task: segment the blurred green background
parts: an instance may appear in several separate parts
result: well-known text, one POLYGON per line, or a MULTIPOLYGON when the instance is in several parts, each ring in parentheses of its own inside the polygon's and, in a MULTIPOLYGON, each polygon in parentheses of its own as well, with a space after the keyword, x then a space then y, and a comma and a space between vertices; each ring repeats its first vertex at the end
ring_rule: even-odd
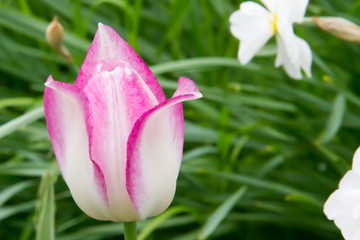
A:
MULTIPOLYGON (((163 214, 139 224, 139 239, 174 239, 178 240, 197 239, 342 239, 339 230, 323 214, 322 207, 329 194, 335 190, 340 179, 351 166, 352 155, 360 144, 360 86, 359 82, 360 46, 333 37, 311 24, 294 26, 296 34, 308 41, 313 51, 312 78, 296 81, 289 78, 282 69, 274 68, 276 46, 273 40, 247 65, 241 66, 236 58, 239 43, 229 32, 228 16, 240 6, 241 1, 219 0, 74 0, 0 0, 0 131, 0 239, 50 239, 53 234, 60 240, 88 239, 122 239, 122 223, 100 222, 89 218, 76 206, 59 172, 52 150, 41 108, 45 81, 50 73, 54 79, 73 83, 99 23, 111 25, 123 38, 127 40, 152 69, 168 97, 175 91, 178 76, 187 76, 194 80, 204 95, 202 99, 184 103, 185 125, 184 157, 175 198, 169 209, 163 214), (74 64, 67 64, 45 41, 45 28, 56 14, 65 30, 65 45, 73 55, 74 64)), ((360 24, 360 0, 311 0, 305 16, 341 16, 360 24)))

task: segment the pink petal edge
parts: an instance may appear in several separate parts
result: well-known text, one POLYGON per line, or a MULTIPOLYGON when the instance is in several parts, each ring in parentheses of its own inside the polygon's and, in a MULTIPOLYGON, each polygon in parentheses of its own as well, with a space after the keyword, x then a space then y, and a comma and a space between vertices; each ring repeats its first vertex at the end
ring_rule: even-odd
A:
POLYGON ((166 100, 165 95, 155 77, 149 68, 125 40, 124 40, 109 26, 99 23, 97 31, 83 63, 78 77, 75 83, 76 86, 82 89, 85 87, 92 76, 97 64, 103 61, 109 61, 113 59, 121 60, 130 64, 146 83, 160 103, 166 100))
MULTIPOLYGON (((173 128, 172 139, 168 139, 168 141, 176 145, 177 153, 177 162, 173 163, 176 169, 176 178, 179 171, 182 157, 183 137, 184 132, 183 127, 183 120, 182 103, 183 101, 201 98, 202 94, 197 89, 193 81, 182 76, 179 80, 179 84, 178 88, 171 99, 161 103, 157 106, 143 114, 136 122, 128 139, 127 146, 126 186, 131 200, 141 219, 158 214, 167 208, 171 202, 173 195, 168 197, 172 198, 161 208, 160 212, 143 212, 144 204, 148 204, 146 195, 151 194, 151 188, 157 186, 146 186, 147 182, 144 182, 144 171, 151 171, 143 167, 145 161, 151 160, 151 156, 146 156, 150 159, 143 159, 140 152, 144 149, 138 146, 142 143, 142 136, 146 129, 148 130, 153 127, 147 125, 152 116, 154 116, 162 111, 171 111, 172 120, 170 120, 173 128)), ((150 173, 155 177, 157 177, 155 172, 150 173)), ((154 143, 160 140, 158 139, 153 139, 154 143)), ((162 190, 167 191, 167 188, 162 190)), ((155 207, 149 207, 150 209, 155 207)))
POLYGON ((136 121, 143 113, 159 104, 156 98, 143 80, 127 62, 119 61, 113 61, 111 62, 103 62, 101 66, 91 79, 83 90, 89 100, 89 109, 87 109, 87 121, 89 141, 89 148, 91 159, 98 164, 105 176, 105 181, 107 185, 110 208, 113 213, 113 221, 129 221, 134 218, 138 219, 135 209, 131 210, 133 207, 126 189, 126 179, 125 175, 126 161, 126 141, 136 121), (131 217, 129 218, 123 218, 124 216, 131 217))
MULTIPOLYGON (((62 116, 58 116, 60 112, 53 104, 52 99, 56 99, 56 93, 65 94, 70 96, 74 98, 82 109, 82 113, 85 121, 87 121, 90 118, 84 114, 88 112, 89 102, 85 94, 83 94, 81 90, 75 86, 69 83, 64 82, 54 81, 51 75, 47 79, 45 85, 46 87, 44 93, 44 109, 48 132, 51 140, 55 156, 63 176, 67 176, 64 171, 65 157, 61 154, 65 152, 63 136, 60 133, 64 131, 64 128, 60 131, 56 130, 62 125, 57 121, 60 121, 62 116)), ((99 167, 97 163, 90 159, 94 170, 94 175, 96 183, 103 197, 108 205, 107 193, 107 189, 102 170, 99 167)), ((86 129, 88 133, 90 131, 89 126, 86 122, 86 129)))

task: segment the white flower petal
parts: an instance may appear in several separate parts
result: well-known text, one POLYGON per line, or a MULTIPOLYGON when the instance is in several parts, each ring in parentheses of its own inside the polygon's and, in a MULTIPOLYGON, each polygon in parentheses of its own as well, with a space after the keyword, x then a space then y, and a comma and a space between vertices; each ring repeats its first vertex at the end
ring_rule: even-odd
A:
POLYGON ((291 1, 287 0, 285 0, 283 3, 283 0, 260 0, 267 8, 268 9, 272 12, 274 13, 278 13, 279 9, 281 6, 281 4, 286 4, 286 3, 291 1))
POLYGON ((352 166, 353 171, 354 171, 360 174, 360 146, 356 151, 353 157, 353 161, 352 166))
POLYGON ((326 202, 324 206, 324 212, 329 219, 334 221, 336 225, 341 231, 343 235, 346 240, 359 240, 360 234, 359 228, 360 224, 360 175, 356 172, 350 169, 345 175, 341 181, 339 185, 339 189, 334 192, 329 198, 326 202))
POLYGON ((279 17, 286 18, 290 23, 296 22, 300 23, 303 22, 304 17, 306 9, 308 4, 308 0, 261 0, 261 1, 270 11, 270 12, 278 14, 279 17))
POLYGON ((233 13, 230 17, 230 22, 237 22, 239 16, 239 12, 246 16, 253 16, 260 17, 270 13, 269 12, 269 11, 259 4, 251 1, 245 1, 247 2, 243 2, 240 6, 240 10, 237 11, 233 13))
MULTIPOLYGON (((289 16, 291 21, 299 23, 303 22, 304 18, 304 17, 309 0, 293 0, 292 3, 291 11, 289 16)), ((285 0, 287 1, 289 0, 285 0)))
POLYGON ((261 32, 265 30, 266 32, 271 30, 271 25, 269 20, 270 18, 270 13, 264 8, 258 4, 251 2, 245 2, 240 5, 240 10, 233 13, 230 17, 230 25, 231 23, 230 29, 232 34, 237 38, 241 40, 243 38, 253 34, 254 31, 261 32))
POLYGON ((273 35, 272 25, 270 21, 270 13, 264 8, 258 4, 251 2, 245 2, 241 4, 240 9, 232 14, 230 18, 231 27, 230 28, 231 32, 234 36, 240 40, 240 47, 238 55, 239 59, 242 64, 248 63, 254 56, 258 50, 260 50, 273 35))
POLYGON ((307 76, 307 77, 311 77, 311 71, 312 59, 312 55, 311 50, 307 42, 302 39, 298 37, 297 36, 297 40, 299 55, 299 62, 301 67, 304 71, 307 76))
POLYGON ((282 38, 278 36, 277 35, 277 40, 278 52, 277 57, 275 62, 275 66, 278 67, 282 65, 283 65, 285 70, 289 76, 295 79, 300 79, 302 78, 301 74, 301 70, 300 66, 298 62, 294 61, 294 58, 291 58, 288 53, 287 50, 286 46, 282 38))
POLYGON ((351 170, 347 172, 341 180, 339 184, 339 188, 344 189, 342 190, 347 190, 360 189, 360 175, 356 172, 352 170, 351 170))
POLYGON ((284 39, 282 35, 278 34, 276 38, 278 47, 278 54, 276 59, 275 66, 278 67, 284 65, 285 70, 289 76, 295 79, 302 79, 301 69, 303 69, 307 76, 311 78, 311 73, 312 55, 311 50, 308 44, 304 40, 300 38, 295 35, 291 35, 284 39), (292 39, 292 41, 288 40, 292 39))
POLYGON ((357 231, 353 238, 355 240, 359 240, 360 238, 360 231, 357 231))
POLYGON ((359 219, 360 217, 360 203, 358 200, 356 205, 355 203, 352 213, 352 215, 354 219, 359 219))
POLYGON ((282 46, 286 52, 289 57, 291 61, 295 62, 298 57, 298 51, 295 46, 296 44, 296 36, 293 30, 293 27, 291 23, 285 18, 278 17, 277 28, 277 37, 280 37, 282 41, 281 42, 282 46))
POLYGON ((270 38, 271 38, 272 34, 268 32, 269 33, 261 33, 263 34, 258 33, 258 35, 253 35, 252 37, 246 38, 241 41, 238 56, 239 59, 242 64, 247 64, 255 55, 266 43, 270 38))
POLYGON ((340 228, 343 235, 346 240, 358 240, 360 239, 355 237, 360 235, 359 234, 360 219, 355 220, 350 216, 342 219, 342 221, 338 224, 340 225, 339 228, 340 228))
POLYGON ((343 216, 343 209, 340 207, 338 206, 341 206, 340 195, 341 197, 341 192, 338 188, 338 190, 331 194, 325 203, 324 208, 324 212, 328 219, 333 220, 336 218, 339 218, 343 216))
POLYGON ((343 193, 340 197, 341 204, 344 206, 345 211, 350 213, 353 218, 356 219, 357 211, 354 211, 358 208, 360 201, 360 189, 353 189, 355 190, 345 191, 343 193))

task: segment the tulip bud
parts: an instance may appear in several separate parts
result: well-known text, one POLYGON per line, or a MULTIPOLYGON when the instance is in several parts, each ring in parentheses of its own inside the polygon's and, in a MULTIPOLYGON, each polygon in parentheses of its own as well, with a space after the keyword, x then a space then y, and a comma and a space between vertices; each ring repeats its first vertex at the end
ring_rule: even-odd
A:
POLYGON ((313 17, 315 23, 322 29, 337 37, 351 42, 360 43, 360 27, 352 22, 343 18, 337 17, 317 17, 313 17))
POLYGON ((67 49, 63 44, 64 34, 64 30, 62 26, 58 21, 58 19, 56 15, 48 26, 46 30, 46 39, 50 46, 54 48, 67 62, 72 62, 72 57, 70 53, 67 49))
POLYGON ((203 97, 191 79, 179 77, 179 86, 171 99, 167 99, 155 77, 147 66, 130 46, 109 26, 99 24, 93 41, 74 85, 64 82, 55 81, 49 75, 44 95, 44 111, 50 138, 59 167, 75 201, 85 213, 96 219, 128 222, 142 220, 159 214, 167 209, 174 197, 181 162, 184 139, 184 119, 182 102, 203 97))

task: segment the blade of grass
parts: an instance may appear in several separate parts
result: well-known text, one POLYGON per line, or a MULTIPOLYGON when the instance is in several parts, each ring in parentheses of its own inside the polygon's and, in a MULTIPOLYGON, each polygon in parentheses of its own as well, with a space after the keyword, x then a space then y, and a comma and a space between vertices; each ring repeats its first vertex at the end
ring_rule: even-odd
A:
POLYGON ((41 106, 24 114, 19 117, 12 120, 0 126, 0 139, 15 131, 20 128, 33 122, 38 120, 44 116, 44 110, 43 106, 41 106))
POLYGON ((1 191, 0 196, 0 207, 7 201, 15 195, 21 192, 25 189, 36 184, 35 183, 34 181, 24 181, 13 185, 1 191))
POLYGON ((346 96, 341 93, 339 93, 335 99, 334 101, 332 110, 324 130, 320 136, 318 141, 319 141, 323 144, 325 144, 329 142, 335 137, 341 126, 344 118, 346 107, 346 96))
POLYGON ((219 225, 223 220, 229 213, 239 200, 246 192, 247 191, 247 187, 246 186, 242 186, 222 204, 210 215, 201 230, 199 234, 199 235, 198 239, 203 240, 208 238, 219 225))
POLYGON ((42 179, 40 187, 39 194, 40 194, 37 206, 35 223, 36 227, 36 240, 55 240, 55 208, 54 189, 54 185, 52 177, 49 172, 46 172, 42 179))
POLYGON ((189 212, 189 208, 188 208, 181 206, 177 206, 168 209, 162 214, 158 216, 153 219, 148 223, 147 223, 138 236, 138 240, 145 240, 151 233, 157 229, 159 225, 166 221, 173 216, 183 212, 189 212))

